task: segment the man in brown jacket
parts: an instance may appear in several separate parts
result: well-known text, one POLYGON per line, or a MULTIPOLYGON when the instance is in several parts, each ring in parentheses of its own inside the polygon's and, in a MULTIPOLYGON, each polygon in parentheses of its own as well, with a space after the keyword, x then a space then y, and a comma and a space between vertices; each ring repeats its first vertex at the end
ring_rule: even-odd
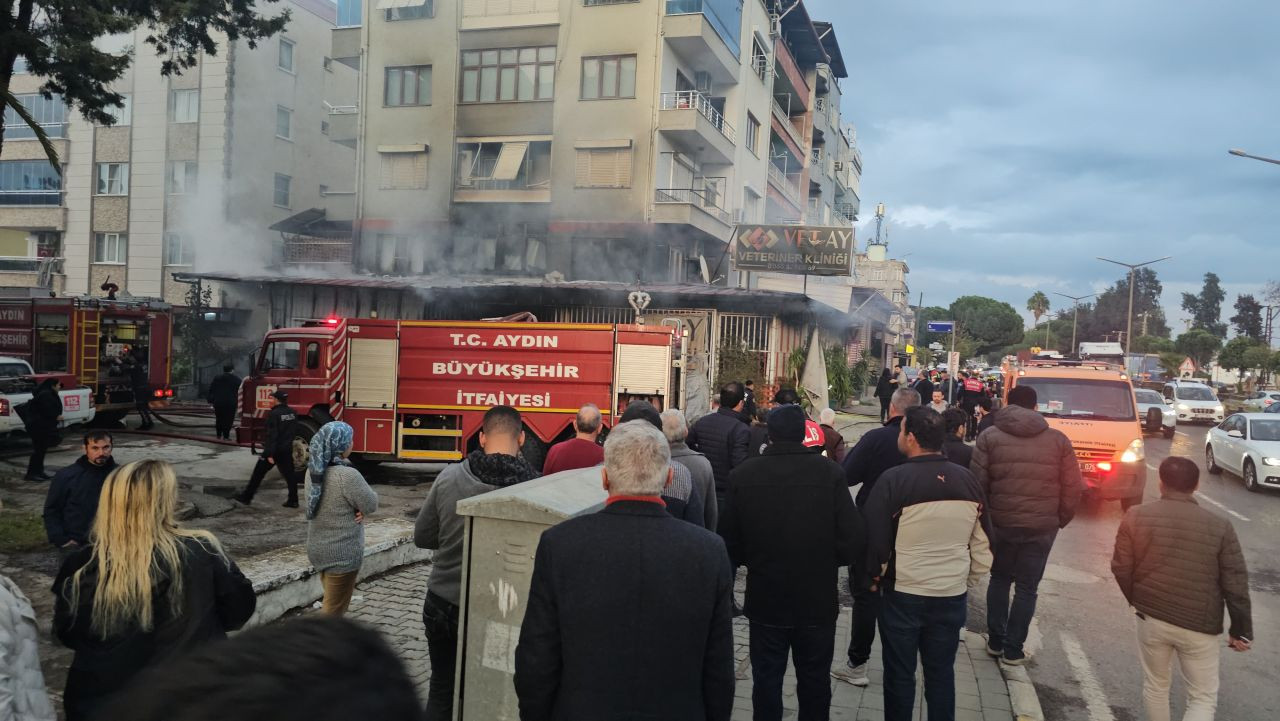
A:
POLYGON ((994 557, 987 597, 988 653, 1013 666, 1025 663, 1024 645, 1035 610, 1038 590, 1056 534, 1072 520, 1083 490, 1079 466, 1070 440, 1062 432, 1050 427, 1042 414, 1036 411, 1037 394, 1031 386, 1017 386, 1009 392, 1009 406, 996 413, 994 427, 979 435, 969 467, 985 492, 994 530, 993 551, 994 557), (1012 584, 1016 590, 1011 604, 1009 593, 1012 584))
POLYGON ((1144 704, 1148 721, 1168 721, 1172 662, 1176 656, 1186 683, 1188 696, 1184 721, 1213 721, 1219 685, 1219 637, 1223 629, 1223 605, 1231 620, 1228 646, 1241 653, 1250 649, 1253 635, 1247 568, 1234 530, 1229 521, 1199 507, 1193 497, 1200 471, 1191 460, 1171 456, 1159 466, 1162 500, 1128 510, 1118 530, 1111 570, 1125 596, 1138 614, 1137 632, 1144 675, 1144 704))

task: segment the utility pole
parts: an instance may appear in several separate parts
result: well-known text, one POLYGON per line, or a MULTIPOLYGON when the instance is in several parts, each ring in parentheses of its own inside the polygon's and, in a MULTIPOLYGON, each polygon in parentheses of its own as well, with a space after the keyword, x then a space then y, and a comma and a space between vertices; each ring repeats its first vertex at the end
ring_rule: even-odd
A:
POLYGON ((1077 340, 1078 308, 1080 301, 1087 298, 1093 297, 1097 294, 1092 294, 1077 297, 1055 292, 1058 295, 1073 300, 1073 330, 1071 347, 1068 354, 1078 353, 1077 340))
POLYGON ((1129 297, 1127 317, 1127 326, 1125 336, 1125 358, 1127 359, 1130 351, 1131 335, 1132 328, 1136 270, 1141 267, 1167 260, 1171 257, 1167 256, 1153 260, 1135 264, 1125 263, 1101 257, 1096 259, 1129 268, 1129 297))

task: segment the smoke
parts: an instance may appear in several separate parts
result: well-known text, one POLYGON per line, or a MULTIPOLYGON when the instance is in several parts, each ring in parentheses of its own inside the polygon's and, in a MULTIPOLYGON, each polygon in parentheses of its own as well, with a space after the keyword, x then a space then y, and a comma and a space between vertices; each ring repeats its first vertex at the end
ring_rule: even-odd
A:
POLYGON ((249 220, 254 214, 246 212, 245 202, 255 202, 243 192, 229 198, 221 174, 201 173, 200 182, 196 190, 176 197, 176 222, 169 223, 169 231, 181 234, 194 255, 191 264, 195 272, 231 272, 243 274, 262 274, 273 262, 279 234, 249 220))

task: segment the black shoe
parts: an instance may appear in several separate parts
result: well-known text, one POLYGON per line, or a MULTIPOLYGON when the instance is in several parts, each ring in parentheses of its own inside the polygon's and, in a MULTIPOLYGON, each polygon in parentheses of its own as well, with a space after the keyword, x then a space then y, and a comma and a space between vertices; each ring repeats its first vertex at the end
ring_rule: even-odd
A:
POLYGON ((245 505, 250 505, 252 502, 252 497, 248 496, 242 492, 231 497, 231 500, 241 503, 245 505))
POLYGON ((299 501, 295 498, 290 498, 285 501, 282 505, 282 507, 291 508, 299 508, 299 501))
POLYGON ((28 474, 24 476, 25 480, 33 482, 45 482, 49 481, 53 478, 47 474, 42 473, 40 474, 28 474))

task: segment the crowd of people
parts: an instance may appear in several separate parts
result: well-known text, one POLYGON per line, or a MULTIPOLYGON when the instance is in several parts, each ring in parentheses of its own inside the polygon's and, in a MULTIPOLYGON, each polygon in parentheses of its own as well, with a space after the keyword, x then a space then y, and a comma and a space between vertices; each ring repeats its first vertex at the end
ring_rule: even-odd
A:
MULTIPOLYGON (((632 401, 609 429, 593 404, 578 409, 572 437, 551 448, 541 469, 523 457, 524 423, 517 409, 498 405, 485 413, 476 449, 438 474, 416 519, 413 543, 434 552, 421 615, 432 668, 424 718, 453 718, 465 547, 459 501, 552 474, 596 472, 608 498, 602 511, 575 517, 546 530, 537 547, 514 663, 514 689, 524 721, 645 718, 729 720, 736 692, 733 616, 748 620, 754 719, 773 721, 783 718, 783 675, 792 660, 801 721, 829 718, 833 681, 864 687, 877 628, 881 636, 885 719, 913 719, 917 666, 922 667, 930 721, 955 718, 954 661, 971 591, 990 573, 986 602, 987 652, 1009 666, 1027 663, 1026 639, 1049 554, 1058 532, 1072 521, 1084 488, 1071 443, 1037 412, 1035 390, 1017 386, 980 433, 968 408, 922 403, 921 390, 892 377, 883 422, 847 449, 829 408, 810 418, 795 390, 781 389, 766 403, 748 382, 722 386, 717 410, 689 424, 682 411, 632 401), (847 660, 834 664, 840 569, 845 568, 853 604, 847 660), (741 567, 747 570, 744 603, 737 607, 733 580, 741 567)), ((177 523, 175 469, 160 460, 137 460, 117 465, 109 432, 87 432, 81 458, 54 476, 43 515, 50 542, 64 556, 54 586, 54 633, 74 654, 62 701, 68 719, 423 719, 412 685, 388 645, 369 629, 344 621, 363 557, 365 518, 378 509, 378 495, 349 460, 354 431, 343 421, 327 422, 312 439, 305 468, 294 468, 293 451, 279 442, 293 412, 278 393, 263 463, 278 466, 291 486, 287 505, 302 505, 308 524, 306 551, 322 582, 321 618, 288 621, 225 638, 252 618, 257 602, 251 585, 214 536, 177 523)), ((1159 469, 1163 500, 1132 508, 1119 527, 1112 565, 1118 584, 1136 612, 1148 718, 1167 720, 1172 663, 1179 660, 1190 696, 1187 719, 1211 719, 1216 705, 1219 637, 1226 608, 1231 649, 1247 651, 1252 638, 1247 572, 1232 525, 1195 505, 1196 465, 1171 457, 1159 469)), ((0 643, 15 638, 18 668, 0 693, 19 719, 54 719, 31 649, 35 619, 19 589, 0 578, 0 643)))

